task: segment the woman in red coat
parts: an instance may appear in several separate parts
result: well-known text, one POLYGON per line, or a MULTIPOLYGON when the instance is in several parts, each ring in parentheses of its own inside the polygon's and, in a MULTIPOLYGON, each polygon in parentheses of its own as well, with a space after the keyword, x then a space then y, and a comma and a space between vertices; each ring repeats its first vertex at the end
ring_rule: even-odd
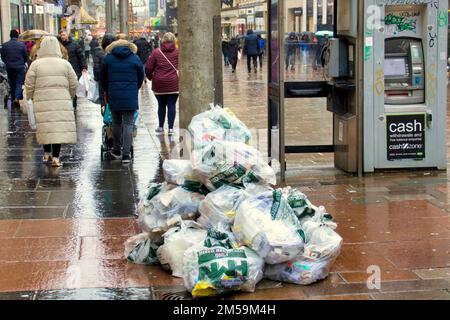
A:
POLYGON ((179 52, 175 45, 176 39, 174 34, 169 32, 163 36, 160 48, 154 50, 146 64, 145 70, 147 78, 152 82, 152 89, 158 101, 158 108, 159 126, 156 130, 157 134, 164 134, 164 125, 166 114, 166 108, 168 115, 168 125, 169 129, 168 134, 173 135, 175 130, 173 130, 176 114, 176 104, 179 94, 178 61, 178 56, 179 52))

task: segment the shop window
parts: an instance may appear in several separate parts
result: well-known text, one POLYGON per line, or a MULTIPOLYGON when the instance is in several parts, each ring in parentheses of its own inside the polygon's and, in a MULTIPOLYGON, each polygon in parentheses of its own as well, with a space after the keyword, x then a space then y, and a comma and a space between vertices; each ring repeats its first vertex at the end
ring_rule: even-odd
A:
POLYGON ((20 18, 19 5, 14 4, 10 4, 11 23, 11 29, 21 30, 20 29, 20 18))

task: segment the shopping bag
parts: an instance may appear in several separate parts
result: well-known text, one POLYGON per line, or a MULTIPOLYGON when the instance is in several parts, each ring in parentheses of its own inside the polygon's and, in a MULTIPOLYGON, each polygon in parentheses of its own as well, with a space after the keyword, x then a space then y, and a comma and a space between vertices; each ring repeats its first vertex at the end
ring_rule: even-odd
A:
POLYGON ((89 88, 89 80, 90 78, 88 74, 87 73, 83 73, 78 82, 77 93, 76 92, 77 97, 87 97, 89 88))
POLYGON ((108 103, 105 108, 104 117, 103 115, 103 120, 104 124, 108 125, 112 123, 112 116, 108 103))
POLYGON ((97 82, 92 79, 90 79, 89 84, 88 96, 88 100, 95 104, 100 104, 100 99, 98 82, 97 82))
POLYGON ((34 111, 34 106, 32 100, 28 100, 27 105, 28 110, 27 111, 28 119, 30 126, 32 130, 36 130, 36 123, 34 111))
POLYGON ((238 52, 238 60, 241 60, 242 58, 242 54, 240 50, 238 52))

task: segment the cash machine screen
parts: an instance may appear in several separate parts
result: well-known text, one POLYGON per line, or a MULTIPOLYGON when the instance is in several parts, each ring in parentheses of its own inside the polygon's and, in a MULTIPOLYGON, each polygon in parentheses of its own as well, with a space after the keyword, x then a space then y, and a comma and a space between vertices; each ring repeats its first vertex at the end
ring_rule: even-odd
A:
POLYGON ((385 104, 394 105, 421 104, 425 102, 425 73, 423 48, 421 39, 405 37, 396 37, 385 39, 385 62, 384 66, 385 82, 385 104))
POLYGON ((406 58, 386 58, 385 61, 385 76, 390 77, 404 77, 408 75, 408 72, 406 58))

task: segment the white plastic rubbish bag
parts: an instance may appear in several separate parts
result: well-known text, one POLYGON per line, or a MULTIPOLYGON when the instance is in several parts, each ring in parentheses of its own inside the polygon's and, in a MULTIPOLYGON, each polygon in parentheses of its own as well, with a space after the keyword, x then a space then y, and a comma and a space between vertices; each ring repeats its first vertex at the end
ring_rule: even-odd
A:
POLYGON ((232 291, 237 291, 254 292, 257 283, 262 279, 263 275, 264 262, 254 251, 246 247, 241 247, 235 248, 229 245, 230 242, 224 241, 223 233, 213 231, 209 231, 208 236, 203 245, 198 245, 190 248, 185 251, 183 261, 183 276, 186 289, 195 297, 202 297, 215 296, 232 291), (215 239, 217 235, 221 239, 215 239))
POLYGON ((200 114, 194 117, 189 125, 188 129, 194 144, 194 148, 202 148, 210 142, 216 140, 241 142, 247 144, 251 144, 251 134, 247 127, 236 117, 230 109, 225 108, 225 109, 219 106, 210 105, 211 109, 200 114))
POLYGON ((224 185, 241 185, 248 183, 275 184, 276 180, 275 172, 267 163, 259 151, 243 143, 215 140, 201 149, 194 149, 191 155, 192 166, 194 171, 209 190, 213 191, 224 185))
POLYGON ((314 216, 314 207, 305 194, 301 192, 297 189, 291 187, 287 187, 283 189, 283 193, 287 195, 288 204, 293 210, 295 214, 299 219, 303 219, 304 216, 314 216))
POLYGON ((206 228, 211 228, 228 227, 233 223, 236 212, 238 206, 245 196, 245 192, 243 189, 232 186, 224 185, 215 191, 208 194, 204 200, 200 204, 199 208, 200 216, 197 221, 206 228))
POLYGON ((139 219, 142 229, 155 235, 155 236, 160 235, 172 227, 177 225, 183 220, 194 220, 199 216, 198 209, 200 202, 204 199, 204 195, 194 192, 188 191, 185 187, 171 185, 167 184, 163 184, 157 194, 148 201, 145 201, 139 209, 139 219))
POLYGON ((329 219, 324 218, 324 210, 322 206, 314 217, 314 220, 323 220, 325 223, 316 222, 311 220, 305 223, 305 235, 307 239, 303 253, 295 259, 286 263, 274 265, 266 265, 265 277, 274 281, 279 281, 303 285, 308 285, 321 280, 325 279, 328 275, 333 264, 340 253, 343 239, 332 229, 337 225, 326 221, 329 219))
POLYGON ((157 255, 159 260, 164 269, 172 270, 172 275, 175 277, 183 277, 183 258, 185 250, 200 243, 203 243, 207 234, 206 230, 200 229, 201 226, 189 220, 188 222, 182 222, 181 226, 172 228, 163 235, 164 239, 164 244, 158 248, 157 255))
POLYGON ((293 259, 303 252, 304 242, 304 236, 297 218, 288 204, 286 197, 280 188, 278 190, 265 192, 259 195, 247 197, 240 205, 237 211, 232 229, 237 240, 256 251, 268 264, 276 264, 288 261, 293 259))
POLYGON ((87 97, 90 89, 89 87, 90 77, 88 73, 86 72, 84 72, 80 78, 78 82, 77 92, 76 93, 77 97, 87 97))
POLYGON ((29 123, 32 130, 36 130, 36 122, 34 110, 34 105, 32 100, 28 100, 27 103, 27 114, 29 123))
POLYGON ((152 265, 158 263, 157 252, 158 247, 150 238, 149 233, 143 233, 134 236, 128 239, 125 243, 125 251, 124 251, 126 259, 131 262, 137 264, 152 265))
POLYGON ((170 160, 165 160, 163 163, 163 170, 165 181, 168 183, 178 185, 183 185, 187 180, 192 181, 199 181, 199 179, 195 177, 192 167, 191 160, 172 159, 170 160))

